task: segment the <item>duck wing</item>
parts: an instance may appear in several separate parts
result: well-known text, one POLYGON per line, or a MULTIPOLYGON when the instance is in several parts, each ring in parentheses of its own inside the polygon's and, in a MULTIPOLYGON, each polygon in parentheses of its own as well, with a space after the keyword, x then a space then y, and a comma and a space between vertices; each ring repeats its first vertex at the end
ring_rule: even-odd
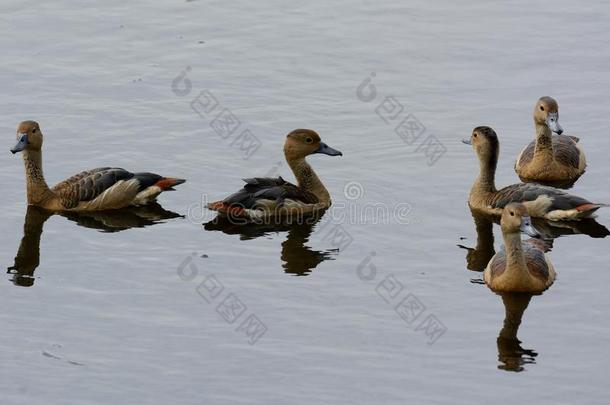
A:
POLYGON ((570 166, 578 169, 580 162, 580 151, 576 145, 578 138, 574 139, 575 137, 563 135, 555 135, 553 138, 553 145, 555 158, 557 162, 565 166, 570 166))
MULTIPOLYGON (((577 137, 564 135, 553 135, 552 138, 553 151, 555 159, 561 164, 565 166, 570 166, 575 168, 579 168, 580 160, 580 151, 576 145, 579 140, 577 137)), ((519 156, 516 166, 529 164, 533 160, 534 156, 536 141, 531 141, 526 148, 525 147, 519 156)))
POLYGON ((286 199, 290 199, 300 201, 307 204, 313 204, 319 202, 316 196, 302 189, 295 185, 285 181, 281 176, 277 178, 250 178, 244 179, 245 185, 242 189, 226 198, 222 202, 226 205, 232 206, 237 205, 243 208, 255 208, 258 201, 262 199, 269 200, 274 200, 281 204, 286 199))
MULTIPOLYGON (((544 241, 532 238, 522 242, 522 246, 523 252, 528 269, 532 275, 543 280, 548 280, 549 272, 544 251, 550 249, 545 243, 544 241)), ((494 277, 500 276, 506 269, 507 260, 505 247, 503 244, 493 258, 489 265, 491 274, 494 277)))
POLYGON ((522 243, 523 251, 527 265, 527 267, 531 275, 544 281, 547 281, 549 277, 549 270, 544 251, 541 247, 538 240, 534 239, 530 239, 522 243))
POLYGON ((508 186, 496 192, 491 200, 490 205, 493 208, 503 208, 508 204, 512 202, 530 202, 535 200, 542 196, 549 198, 550 204, 546 211, 561 210, 569 210, 586 205, 596 205, 583 198, 569 194, 567 192, 555 188, 534 183, 519 183, 508 186))
POLYGON ((82 202, 92 201, 106 191, 121 181, 133 181, 135 191, 139 192, 155 184, 164 179, 163 177, 152 173, 132 173, 121 168, 103 167, 81 172, 55 185, 52 190, 60 199, 63 206, 68 209, 76 207, 82 202))

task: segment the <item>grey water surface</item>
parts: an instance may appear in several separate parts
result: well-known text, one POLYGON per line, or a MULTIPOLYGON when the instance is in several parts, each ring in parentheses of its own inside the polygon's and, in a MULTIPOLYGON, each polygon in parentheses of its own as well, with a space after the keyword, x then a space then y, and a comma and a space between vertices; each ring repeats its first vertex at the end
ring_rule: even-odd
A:
MULTIPOLYGON (((481 285, 481 265, 501 242, 498 225, 478 221, 479 235, 466 198, 479 166, 471 148, 460 143, 478 124, 496 129, 502 146, 496 182, 501 186, 519 181, 512 168, 518 152, 534 137, 531 110, 539 96, 551 95, 560 102, 560 121, 567 134, 580 136, 589 168, 570 192, 610 204, 608 150, 610 7, 607 2, 515 1, 499 4, 483 1, 165 1, 108 1, 97 5, 69 0, 46 2, 6 0, 0 6, 0 83, 3 95, 1 129, 5 151, 0 160, 1 208, 0 259, 7 271, 0 280, 0 404, 470 404, 475 403, 604 404, 610 393, 607 372, 610 350, 608 238, 567 234, 581 231, 558 227, 551 256, 559 277, 541 297, 500 297, 481 285), (44 171, 50 185, 82 170, 108 165, 188 179, 173 192, 161 195, 158 206, 114 214, 49 216, 26 206, 23 162, 9 153, 19 121, 38 120, 44 134, 44 171), (326 143, 343 152, 343 157, 313 156, 308 159, 328 188, 336 205, 315 224, 263 228, 203 226, 215 216, 203 206, 240 188, 244 177, 275 175, 294 181, 281 151, 285 134, 296 128, 314 128, 326 143)), ((604 236, 603 226, 610 226, 610 209, 600 209, 595 236, 604 236)))

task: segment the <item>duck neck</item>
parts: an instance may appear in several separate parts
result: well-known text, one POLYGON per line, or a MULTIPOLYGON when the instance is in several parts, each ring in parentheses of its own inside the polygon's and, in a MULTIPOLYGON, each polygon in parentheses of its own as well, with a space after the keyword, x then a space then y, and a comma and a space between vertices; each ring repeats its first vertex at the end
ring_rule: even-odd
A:
POLYGON ((298 187, 313 194, 318 198, 319 202, 330 205, 331 201, 329 193, 313 169, 304 158, 287 160, 290 167, 294 174, 298 184, 298 187))
POLYGON ((527 268, 520 235, 519 231, 518 232, 503 233, 503 237, 506 251, 506 271, 518 279, 523 280, 527 279, 529 275, 527 268))
POLYGON ((488 156, 480 156, 480 172, 472 188, 471 192, 482 193, 495 193, 497 190, 495 186, 495 175, 498 159, 498 151, 496 150, 488 156))
POLYGON ((44 178, 42 166, 42 154, 40 150, 36 151, 26 150, 23 154, 26 175, 27 195, 28 205, 39 205, 52 197, 53 193, 49 188, 44 178))
POLYGON ((536 139, 534 155, 537 157, 547 157, 553 159, 552 132, 548 126, 549 125, 536 123, 536 139))

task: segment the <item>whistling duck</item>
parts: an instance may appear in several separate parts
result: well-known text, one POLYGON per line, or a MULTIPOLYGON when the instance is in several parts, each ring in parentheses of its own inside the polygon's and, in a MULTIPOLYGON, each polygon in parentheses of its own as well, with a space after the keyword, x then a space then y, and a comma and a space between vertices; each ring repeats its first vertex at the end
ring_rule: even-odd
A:
POLYGON ((539 236, 537 232, 533 227, 526 207, 519 203, 511 203, 505 207, 501 217, 501 226, 504 242, 504 248, 493 256, 484 272, 484 281, 492 290, 500 292, 518 292, 539 293, 545 290, 554 282, 556 275, 553 266, 544 253, 547 249, 543 241, 536 239, 531 239, 525 242, 521 241, 520 232, 524 232, 530 236, 535 237, 539 236))
POLYGON ((22 152, 26 171, 27 195, 28 204, 52 211, 97 211, 123 208, 129 206, 144 205, 153 202, 162 191, 173 190, 173 186, 184 183, 183 179, 163 177, 152 173, 132 173, 120 168, 103 167, 79 173, 50 188, 44 179, 42 167, 42 152, 43 136, 39 124, 33 121, 25 121, 19 124, 17 132, 17 143, 11 151, 13 153, 22 152))
POLYGON ((495 175, 499 154, 499 141, 495 132, 491 127, 482 126, 474 129, 469 140, 462 141, 473 147, 479 159, 480 165, 480 172, 471 189, 469 199, 469 204, 472 209, 500 216, 504 207, 511 202, 523 202, 532 217, 540 217, 552 220, 577 220, 589 216, 605 204, 593 203, 583 198, 569 194, 564 191, 552 187, 529 183, 519 183, 497 190, 495 186, 495 175))
POLYGON ((308 129, 296 129, 287 135, 284 146, 284 155, 297 181, 297 186, 285 181, 282 177, 274 178, 250 178, 244 179, 246 185, 240 190, 221 201, 213 202, 207 205, 209 209, 217 211, 221 214, 254 220, 267 217, 273 217, 312 214, 327 209, 331 204, 330 194, 312 168, 306 160, 307 156, 318 153, 334 156, 342 156, 341 152, 330 147, 321 141, 320 137, 315 131, 308 129))
POLYGON ((572 136, 562 135, 563 131, 558 121, 558 104, 552 97, 541 97, 535 105, 533 116, 536 129, 536 139, 522 150, 515 164, 515 170, 523 182, 538 182, 550 185, 558 185, 564 183, 571 186, 585 171, 586 165, 585 155, 579 143, 579 138, 572 136), (551 135, 554 131, 558 135, 551 135))

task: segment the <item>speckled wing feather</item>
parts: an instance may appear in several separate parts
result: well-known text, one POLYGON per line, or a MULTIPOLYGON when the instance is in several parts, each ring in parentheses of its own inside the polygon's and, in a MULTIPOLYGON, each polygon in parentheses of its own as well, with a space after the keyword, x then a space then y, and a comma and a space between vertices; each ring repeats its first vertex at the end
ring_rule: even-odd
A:
POLYGON ((63 206, 68 209, 76 207, 80 202, 91 201, 121 180, 128 180, 134 177, 134 174, 120 168, 103 167, 79 173, 65 180, 53 187, 52 191, 58 195, 63 206))
POLYGON ((523 243, 522 245, 527 265, 529 270, 532 275, 544 281, 548 280, 549 276, 549 270, 545 255, 543 251, 537 248, 534 244, 530 243, 523 243))
POLYGON ((572 195, 558 189, 533 183, 518 183, 504 188, 495 193, 490 203, 491 208, 503 208, 508 204, 512 202, 527 202, 536 200, 541 195, 550 197, 553 201, 548 211, 555 210, 569 210, 581 205, 587 204, 591 204, 591 202, 583 198, 572 195))
POLYGON ((497 277, 501 275, 506 269, 506 253, 504 247, 502 247, 501 250, 496 253, 492 258, 492 260, 489 266, 492 277, 497 277))
POLYGON ((576 145, 576 143, 573 138, 574 137, 563 135, 554 135, 553 138, 553 145, 555 157, 556 161, 565 166, 571 166, 575 168, 579 168, 580 160, 580 151, 576 145))
POLYGON ((223 202, 230 205, 237 205, 243 208, 255 208, 258 200, 264 199, 277 201, 282 204, 285 199, 290 199, 300 201, 309 204, 313 204, 318 202, 317 197, 311 193, 303 190, 297 186, 286 181, 280 177, 276 178, 254 178, 244 179, 246 184, 244 188, 224 199, 223 202))
MULTIPOLYGON (((575 168, 579 168, 580 160, 580 152, 576 144, 579 140, 579 138, 565 135, 552 135, 552 141, 555 159, 561 164, 565 166, 571 166, 575 168)), ((532 141, 521 153, 518 165, 525 165, 529 163, 533 160, 535 149, 535 141, 532 141)))
POLYGON ((530 163, 533 159, 535 148, 535 141, 532 141, 521 153, 519 159, 519 161, 515 164, 518 165, 525 165, 530 163))
MULTIPOLYGON (((522 243, 524 257, 527 264, 527 267, 531 275, 544 281, 548 279, 549 275, 549 271, 544 252, 537 247, 537 243, 535 239, 530 239, 522 243)), ((490 270, 493 277, 497 277, 505 271, 507 262, 505 249, 503 245, 502 247, 494 257, 490 266, 490 270)))

